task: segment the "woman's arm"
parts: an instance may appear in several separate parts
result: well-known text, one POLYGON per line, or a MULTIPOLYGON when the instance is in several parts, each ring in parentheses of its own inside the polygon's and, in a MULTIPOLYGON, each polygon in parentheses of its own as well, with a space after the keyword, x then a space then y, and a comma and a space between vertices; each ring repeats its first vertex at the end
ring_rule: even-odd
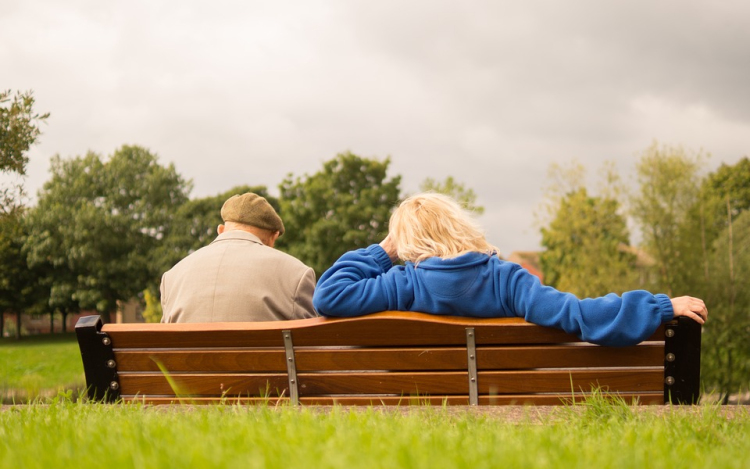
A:
MULTIPOLYGON (((575 295, 559 291, 551 287, 542 285, 537 278, 522 269, 518 269, 512 275, 508 287, 514 313, 530 322, 541 325, 560 328, 586 341, 603 345, 616 346, 624 346, 636 344, 648 338, 660 324, 672 319, 675 314, 672 301, 664 294, 654 294, 641 290, 627 292, 620 296, 613 293, 597 298, 578 299, 575 295)), ((678 315, 685 315, 686 306, 679 306, 678 315)), ((690 308, 700 309, 698 305, 691 304, 690 308)))
POLYGON ((392 309, 389 291, 384 274, 392 268, 393 264, 388 253, 379 245, 372 245, 367 248, 353 251, 346 253, 329 268, 321 277, 316 287, 313 297, 313 304, 318 313, 325 316, 352 317, 392 309))

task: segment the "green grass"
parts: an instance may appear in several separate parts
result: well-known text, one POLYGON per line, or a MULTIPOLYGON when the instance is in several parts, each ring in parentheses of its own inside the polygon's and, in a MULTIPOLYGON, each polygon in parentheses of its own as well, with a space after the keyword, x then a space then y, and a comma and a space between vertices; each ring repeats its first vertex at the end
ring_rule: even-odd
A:
POLYGON ((412 408, 406 411, 350 410, 339 408, 327 411, 312 408, 216 406, 198 407, 145 407, 138 405, 100 405, 58 399, 48 405, 15 406, 0 412, 0 467, 155 468, 229 467, 236 468, 495 468, 559 467, 602 468, 741 468, 750 466, 750 416, 745 409, 728 418, 721 407, 709 406, 651 411, 597 401, 579 407, 563 408, 540 421, 529 408, 528 417, 519 423, 463 410, 454 413, 439 407, 412 408))
MULTIPOLYGON (((637 408, 606 400, 598 393, 582 405, 560 408, 542 418, 533 407, 520 422, 494 417, 488 413, 432 407, 415 407, 402 411, 367 409, 356 410, 224 405, 200 407, 178 406, 105 405, 70 401, 71 391, 27 405, 9 406, 0 411, 0 467, 155 468, 229 467, 256 468, 454 468, 533 467, 628 468, 749 468, 750 460, 750 412, 741 406, 728 418, 726 409, 718 406, 637 408)), ((51 390, 83 388, 84 379, 78 348, 73 335, 57 335, 0 341, 0 373, 3 391, 25 396, 43 395, 51 390)))
POLYGON ((41 396, 55 396, 60 390, 85 388, 85 380, 80 353, 74 333, 25 337, 19 340, 13 339, 0 339, 0 398, 5 402, 19 402, 41 396))

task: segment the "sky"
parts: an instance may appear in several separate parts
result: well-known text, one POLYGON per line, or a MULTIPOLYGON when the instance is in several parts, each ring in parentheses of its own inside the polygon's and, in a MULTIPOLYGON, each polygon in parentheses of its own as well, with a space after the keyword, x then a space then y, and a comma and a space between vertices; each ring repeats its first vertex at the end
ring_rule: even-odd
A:
POLYGON ((338 153, 349 151, 366 158, 391 159, 389 175, 402 175, 402 192, 415 193, 426 177, 442 180, 450 176, 474 190, 486 212, 478 219, 501 253, 540 249, 539 225, 534 215, 543 199, 550 164, 583 163, 592 179, 604 161, 613 161, 626 182, 631 182, 636 159, 655 141, 668 146, 681 146, 689 152, 710 154, 705 172, 750 155, 750 3, 745 0, 635 0, 607 3, 595 0, 383 1, 328 0, 278 1, 0 0, 0 90, 34 90, 36 111, 51 113, 38 143, 31 150, 25 187, 32 197, 48 179, 51 156, 76 157, 91 151, 108 156, 125 143, 145 146, 193 183, 192 197, 212 196, 240 184, 269 186, 273 195, 284 176, 313 174, 338 153))

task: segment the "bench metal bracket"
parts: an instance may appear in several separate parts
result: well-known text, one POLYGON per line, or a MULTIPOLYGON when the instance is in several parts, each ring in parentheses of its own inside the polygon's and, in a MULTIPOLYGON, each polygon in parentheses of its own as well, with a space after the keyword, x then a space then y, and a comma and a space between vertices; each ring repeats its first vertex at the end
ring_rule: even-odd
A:
POLYGON ((700 362, 701 340, 701 325, 688 317, 678 317, 676 323, 672 322, 666 324, 665 333, 664 390, 664 403, 683 404, 697 404, 700 397, 700 362))
POLYGON ((295 357, 291 330, 282 330, 282 334, 284 339, 285 353, 288 375, 290 399, 292 405, 299 405, 299 401, 298 382, 296 370, 296 361, 295 357))
POLYGON ((468 362, 469 395, 469 401, 470 405, 474 406, 478 405, 478 378, 477 367, 476 348, 475 331, 473 327, 468 327, 466 330, 467 356, 468 362))
POLYGON ((94 315, 81 317, 75 327, 77 337, 84 367, 88 398, 95 401, 114 402, 120 398, 120 386, 112 341, 108 334, 101 332, 103 324, 100 316, 94 315))

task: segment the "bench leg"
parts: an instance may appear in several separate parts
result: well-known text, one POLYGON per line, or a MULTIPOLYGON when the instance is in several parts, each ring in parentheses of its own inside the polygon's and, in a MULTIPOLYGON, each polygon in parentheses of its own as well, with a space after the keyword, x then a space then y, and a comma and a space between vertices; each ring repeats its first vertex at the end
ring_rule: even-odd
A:
POLYGON ((76 334, 78 341, 84 367, 88 396, 90 400, 106 402, 114 402, 120 398, 120 388, 112 342, 108 334, 101 332, 103 323, 99 315, 81 317, 75 327, 76 334))
POLYGON ((664 399, 665 403, 682 404, 697 404, 700 397, 700 362, 701 340, 701 325, 689 318, 679 317, 675 323, 667 323, 665 330, 665 370, 664 399))

